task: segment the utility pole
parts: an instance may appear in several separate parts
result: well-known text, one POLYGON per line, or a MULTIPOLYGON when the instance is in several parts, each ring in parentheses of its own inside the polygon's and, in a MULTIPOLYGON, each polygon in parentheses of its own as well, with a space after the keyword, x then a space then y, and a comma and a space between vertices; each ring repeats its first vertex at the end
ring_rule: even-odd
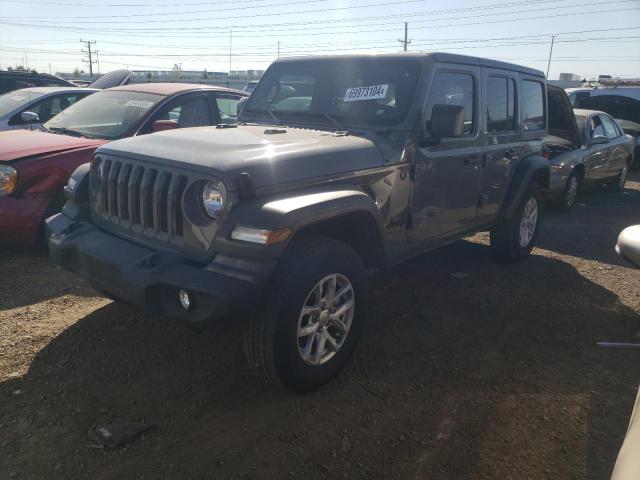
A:
POLYGON ((406 53, 408 45, 411 44, 411 40, 408 40, 408 24, 406 21, 404 24, 405 28, 404 29, 404 40, 399 39, 398 41, 403 45, 403 49, 406 53))
POLYGON ((229 53, 229 78, 231 77, 232 61, 232 32, 230 29, 230 34, 229 53))
POLYGON ((49 64, 49 72, 51 76, 52 73, 51 64, 49 62, 48 66, 49 64))
POLYGON ((93 64, 97 62, 95 61, 94 61, 92 56, 91 45, 97 43, 94 41, 86 41, 80 40, 81 43, 85 43, 86 45, 86 50, 82 50, 82 54, 83 53, 87 54, 89 60, 83 59, 83 63, 88 63, 89 67, 89 71, 91 78, 93 75, 93 64))
POLYGON ((555 35, 552 35, 550 50, 547 68, 546 74, 547 80, 549 76, 550 65, 551 63, 553 49, 555 37, 555 35))
POLYGON ((280 56, 280 42, 278 39, 277 46, 277 57, 279 60, 280 56))
POLYGON ((99 56, 99 52, 97 49, 95 52, 96 56, 96 60, 98 72, 98 75, 100 75, 100 71, 99 56))

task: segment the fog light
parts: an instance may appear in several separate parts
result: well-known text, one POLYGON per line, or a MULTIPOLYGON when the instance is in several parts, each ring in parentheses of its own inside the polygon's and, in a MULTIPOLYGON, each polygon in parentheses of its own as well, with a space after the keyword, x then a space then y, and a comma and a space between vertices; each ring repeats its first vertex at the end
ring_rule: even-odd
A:
POLYGON ((180 290, 179 293, 179 300, 181 305, 184 309, 188 311, 190 309, 191 305, 191 298, 189 294, 186 290, 180 290))

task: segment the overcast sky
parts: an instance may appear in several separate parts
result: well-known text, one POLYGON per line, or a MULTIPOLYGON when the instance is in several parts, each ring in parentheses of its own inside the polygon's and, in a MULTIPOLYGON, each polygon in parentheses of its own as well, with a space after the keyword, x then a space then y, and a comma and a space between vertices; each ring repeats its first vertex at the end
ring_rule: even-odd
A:
POLYGON ((447 51, 504 60, 546 70, 552 35, 557 33, 549 76, 557 79, 559 72, 572 72, 588 78, 603 74, 640 77, 640 0, 582 0, 490 0, 483 2, 464 0, 298 0, 186 0, 179 2, 164 0, 56 0, 0 0, 0 68, 28 62, 29 67, 42 71, 73 71, 76 67, 88 70, 82 59, 80 39, 97 41, 91 48, 99 51, 101 73, 121 68, 159 70, 170 70, 175 62, 187 70, 228 71, 230 66, 234 70, 263 69, 278 56, 278 41, 281 56, 306 54, 393 51, 401 50, 405 21, 409 23, 409 50, 447 51))

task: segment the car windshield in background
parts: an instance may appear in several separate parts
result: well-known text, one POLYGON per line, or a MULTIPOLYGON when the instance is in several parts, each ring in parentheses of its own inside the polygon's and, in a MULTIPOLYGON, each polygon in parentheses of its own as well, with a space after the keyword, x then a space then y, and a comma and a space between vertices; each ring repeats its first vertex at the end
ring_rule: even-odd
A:
POLYGON ((23 90, 17 90, 0 96, 0 116, 7 114, 19 107, 28 103, 32 100, 44 95, 44 93, 38 93, 32 92, 27 89, 23 90))
POLYGON ((89 96, 71 106, 56 116, 44 125, 45 128, 54 131, 62 131, 95 138, 114 139, 124 136, 145 116, 150 109, 165 97, 161 95, 120 90, 99 92, 89 96))
POLYGON ((296 123, 327 123, 335 127, 359 125, 384 126, 398 125, 404 121, 415 92, 421 66, 417 61, 383 59, 359 60, 343 60, 335 61, 285 62, 272 66, 258 84, 243 110, 242 120, 247 120, 258 114, 278 122, 290 121, 296 123))

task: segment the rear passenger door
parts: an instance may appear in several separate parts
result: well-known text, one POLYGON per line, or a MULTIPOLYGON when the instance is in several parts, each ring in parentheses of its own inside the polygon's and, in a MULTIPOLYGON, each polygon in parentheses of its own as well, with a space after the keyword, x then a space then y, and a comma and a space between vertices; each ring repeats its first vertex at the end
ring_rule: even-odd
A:
POLYGON ((410 205, 411 211, 411 227, 408 233, 408 240, 414 242, 446 237, 472 228, 477 224, 476 213, 477 207, 479 168, 482 145, 478 123, 480 80, 480 68, 461 66, 457 68, 437 68, 429 87, 429 94, 424 108, 421 138, 418 142, 413 159, 412 188, 410 205), (461 137, 436 139, 431 136, 430 131, 432 112, 434 105, 462 105, 464 118, 464 133, 461 137))
POLYGON ((595 114, 589 117, 586 127, 587 131, 587 145, 585 148, 584 162, 585 166, 585 179, 588 184, 598 183, 607 178, 607 170, 608 160, 610 153, 610 144, 591 144, 592 139, 596 136, 602 136, 606 137, 606 131, 599 115, 595 114))
POLYGON ((520 158, 521 148, 518 116, 518 110, 516 106, 517 90, 517 78, 516 74, 505 71, 484 69, 483 74, 483 106, 484 146, 480 172, 480 180, 478 204, 478 219, 480 223, 488 222, 497 217, 501 205, 520 158))
POLYGON ((622 133, 618 128, 614 120, 607 115, 600 115, 600 118, 604 126, 606 136, 609 138, 610 142, 605 167, 607 177, 616 177, 626 162, 627 152, 623 145, 621 145, 620 138, 622 133))

